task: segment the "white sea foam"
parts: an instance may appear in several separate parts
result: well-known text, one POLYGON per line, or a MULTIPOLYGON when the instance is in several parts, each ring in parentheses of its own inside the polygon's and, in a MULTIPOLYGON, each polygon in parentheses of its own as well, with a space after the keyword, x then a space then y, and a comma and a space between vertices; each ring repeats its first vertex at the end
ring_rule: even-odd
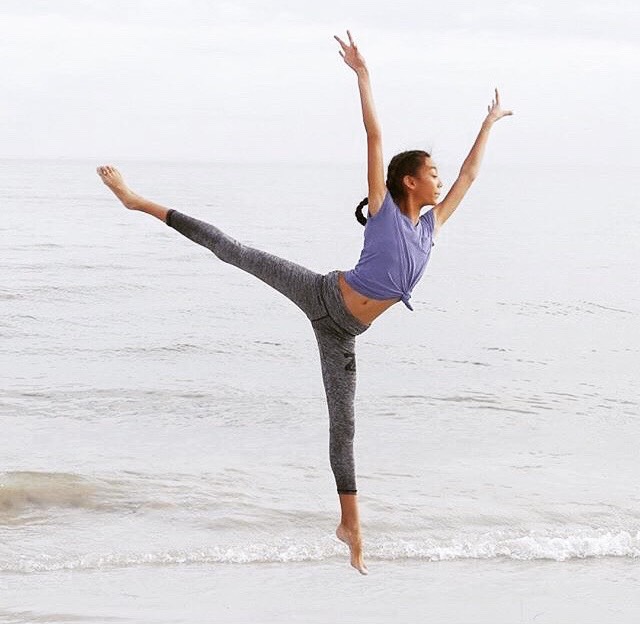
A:
MULTIPOLYGON (((501 539, 498 533, 472 538, 452 540, 440 543, 432 540, 416 541, 371 541, 366 548, 366 556, 369 560, 390 561, 403 560, 446 561, 475 559, 480 560, 504 558, 517 561, 550 560, 559 562, 574 559, 610 557, 640 558, 640 532, 619 531, 615 532, 602 530, 565 536, 529 533, 501 539)), ((68 557, 42 555, 30 558, 25 557, 0 563, 0 570, 5 572, 28 573, 51 571, 125 568, 143 566, 160 566, 206 564, 240 564, 317 562, 345 555, 345 547, 331 536, 315 542, 298 543, 291 539, 243 545, 218 546, 188 550, 172 550, 143 553, 128 552, 114 553, 99 553, 68 557)))

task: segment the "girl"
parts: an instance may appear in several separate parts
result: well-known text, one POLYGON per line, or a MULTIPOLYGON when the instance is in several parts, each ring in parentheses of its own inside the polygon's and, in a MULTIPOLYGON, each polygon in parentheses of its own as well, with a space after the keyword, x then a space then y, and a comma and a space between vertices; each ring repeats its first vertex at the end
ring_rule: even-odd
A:
POLYGON ((351 35, 347 32, 349 43, 335 37, 341 48, 340 55, 357 76, 367 141, 368 167, 368 196, 356 209, 356 218, 365 225, 363 250, 356 267, 347 272, 335 271, 322 275, 268 253, 241 244, 214 226, 145 199, 130 190, 117 170, 110 166, 97 167, 98 174, 126 208, 144 212, 157 218, 198 244, 207 247, 220 259, 254 275, 286 296, 302 310, 310 320, 318 344, 330 423, 330 461, 337 487, 341 510, 341 519, 336 531, 337 537, 349 546, 351 565, 363 574, 368 573, 363 558, 353 452, 355 382, 355 337, 366 330, 374 320, 392 305, 401 301, 410 309, 409 296, 426 268, 435 234, 458 206, 477 174, 490 130, 497 120, 512 113, 501 109, 497 89, 479 134, 452 187, 444 199, 438 202, 442 185, 435 163, 427 152, 409 151, 394 156, 389 165, 385 184, 381 134, 374 107, 367 66, 351 35), (368 203, 368 220, 362 214, 362 207, 368 203), (420 217, 420 211, 426 205, 434 207, 420 217))

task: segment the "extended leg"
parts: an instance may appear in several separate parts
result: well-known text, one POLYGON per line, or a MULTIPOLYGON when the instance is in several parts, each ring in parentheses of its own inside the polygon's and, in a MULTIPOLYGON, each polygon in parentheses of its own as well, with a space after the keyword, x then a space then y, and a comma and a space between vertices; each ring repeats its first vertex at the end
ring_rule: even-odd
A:
POLYGON ((322 276, 300 265, 264 251, 242 244, 215 226, 171 209, 167 216, 166 223, 191 240, 209 249, 222 261, 237 267, 255 276, 284 295, 302 309, 311 320, 324 314, 320 296, 320 281, 322 276))
POLYGON ((170 209, 150 201, 134 193, 126 184, 121 174, 115 167, 109 166, 101 166, 97 168, 97 172, 103 181, 123 204, 126 208, 147 213, 163 221, 166 221, 166 215, 170 209))
POLYGON ((209 249, 223 261, 250 273, 280 292, 300 307, 310 319, 315 319, 324 313, 319 291, 320 275, 297 264, 260 250, 242 244, 212 225, 155 203, 136 194, 126 185, 122 176, 116 168, 111 166, 102 166, 97 169, 98 173, 103 181, 127 208, 149 214, 165 222, 191 240, 209 249))

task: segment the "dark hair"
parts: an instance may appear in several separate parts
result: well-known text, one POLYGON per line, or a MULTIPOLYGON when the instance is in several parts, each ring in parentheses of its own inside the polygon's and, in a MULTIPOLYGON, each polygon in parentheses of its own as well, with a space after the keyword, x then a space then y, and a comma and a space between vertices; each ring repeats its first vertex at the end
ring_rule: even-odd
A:
MULTIPOLYGON (((386 186, 391 196, 396 203, 400 203, 405 195, 405 190, 403 182, 403 178, 408 175, 415 176, 422 165, 423 165, 426 158, 430 158, 430 154, 422 150, 410 150, 398 154, 393 157, 388 165, 386 186)), ((368 204, 368 198, 365 198, 357 207, 355 213, 356 218, 362 225, 366 224, 367 220, 362 213, 363 207, 368 204)))
POLYGON ((368 204, 368 197, 365 197, 358 205, 355 211, 355 216, 358 222, 362 224, 363 226, 366 225, 367 219, 362 212, 363 207, 368 204))

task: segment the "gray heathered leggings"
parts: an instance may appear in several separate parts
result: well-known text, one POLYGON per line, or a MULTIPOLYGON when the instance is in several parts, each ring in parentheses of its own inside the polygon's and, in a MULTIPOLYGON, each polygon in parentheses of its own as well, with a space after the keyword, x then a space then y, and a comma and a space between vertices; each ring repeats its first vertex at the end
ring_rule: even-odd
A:
POLYGON ((346 309, 338 283, 339 272, 335 271, 322 275, 268 253, 243 245, 214 226, 171 209, 166 216, 166 223, 191 240, 209 249, 221 260, 244 270, 276 289, 299 307, 311 321, 318 344, 330 423, 330 461, 338 492, 356 494, 356 487, 353 442, 355 428, 354 403, 356 380, 355 349, 355 336, 365 331, 369 326, 360 322, 346 309))

